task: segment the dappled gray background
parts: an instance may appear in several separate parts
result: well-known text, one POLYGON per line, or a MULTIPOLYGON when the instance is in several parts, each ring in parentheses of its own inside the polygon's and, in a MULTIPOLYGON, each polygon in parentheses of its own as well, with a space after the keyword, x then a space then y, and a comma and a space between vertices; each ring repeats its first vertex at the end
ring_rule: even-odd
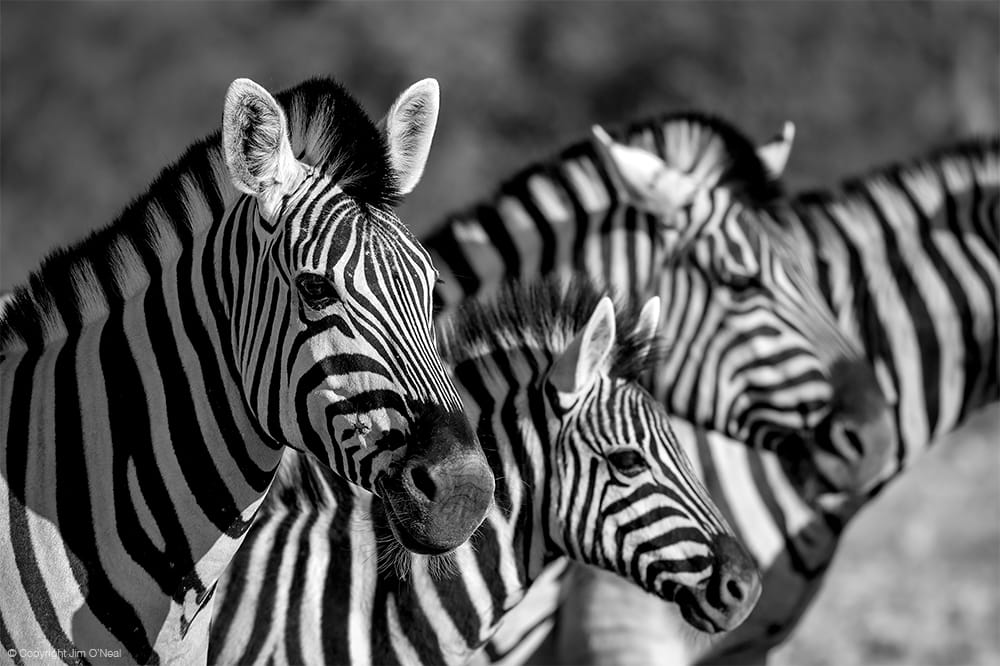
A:
MULTIPOLYGON (((337 5, 248 3, 26 3, 3 1, 0 19, 0 289, 10 289, 49 251, 107 222, 192 140, 217 128, 225 89, 233 77, 248 76, 275 91, 313 75, 334 75, 375 115, 381 115, 398 92, 417 79, 435 75, 443 87, 442 114, 425 179, 403 207, 404 218, 418 231, 428 230, 449 210, 490 192, 499 177, 585 135, 592 122, 612 123, 660 111, 694 108, 722 114, 760 140, 776 132, 786 118, 795 121, 799 133, 786 178, 794 189, 821 185, 974 133, 996 132, 1000 113, 998 3, 668 3, 356 3, 337 5)), ((1000 536, 996 414, 993 410, 954 447, 943 447, 852 525, 828 586, 802 631, 779 655, 777 663, 994 663, 1000 660, 1000 536)))

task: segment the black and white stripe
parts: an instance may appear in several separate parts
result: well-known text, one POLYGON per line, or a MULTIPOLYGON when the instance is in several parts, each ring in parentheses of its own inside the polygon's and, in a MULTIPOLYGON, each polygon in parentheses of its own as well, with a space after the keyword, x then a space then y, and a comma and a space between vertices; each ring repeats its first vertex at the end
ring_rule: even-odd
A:
POLYGON ((108 228, 48 259, 0 312, 0 495, 0 643, 15 662, 23 662, 19 648, 74 664, 115 656, 142 663, 204 660, 211 600, 216 580, 238 547, 270 485, 285 446, 309 452, 343 479, 383 494, 396 510, 425 520, 418 526, 392 523, 397 537, 410 548, 432 552, 449 549, 468 538, 492 502, 492 474, 461 408, 461 400, 437 353, 431 329, 433 265, 389 207, 419 180, 436 119, 438 88, 432 79, 413 85, 395 102, 381 131, 340 86, 330 81, 311 81, 274 98, 251 81, 237 80, 227 96, 222 132, 194 145, 108 228), (430 498, 414 487, 413 474, 436 486, 430 498), (461 474, 465 484, 438 482, 461 474))
POLYGON ((753 606, 759 592, 754 569, 694 477, 661 405, 638 385, 638 376, 657 352, 653 339, 658 302, 614 316, 611 302, 584 280, 564 284, 552 278, 545 283, 502 291, 494 304, 467 304, 443 330, 442 344, 497 479, 495 506, 475 538, 455 551, 447 563, 408 554, 389 544, 379 521, 384 505, 375 497, 360 495, 308 459, 286 459, 274 492, 220 584, 210 652, 211 663, 338 663, 365 664, 464 663, 489 637, 547 564, 563 555, 617 573, 640 588, 677 603, 690 623, 713 632, 737 624, 753 606))

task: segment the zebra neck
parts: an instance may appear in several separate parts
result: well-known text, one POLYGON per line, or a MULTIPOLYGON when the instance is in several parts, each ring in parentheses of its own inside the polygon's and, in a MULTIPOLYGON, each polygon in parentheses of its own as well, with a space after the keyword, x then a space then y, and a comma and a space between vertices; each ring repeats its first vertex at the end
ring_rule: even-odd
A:
POLYGON ((28 521, 41 517, 49 524, 41 563, 24 561, 23 566, 48 572, 49 590, 27 590, 64 608, 67 598, 78 604, 80 589, 88 590, 85 611, 99 619, 135 659, 143 660, 168 623, 176 621, 173 637, 189 628, 238 545, 270 483, 280 452, 266 447, 248 411, 221 342, 219 318, 205 286, 215 281, 206 241, 222 216, 222 196, 215 184, 191 176, 169 191, 165 183, 137 202, 108 231, 49 261, 18 296, 16 336, 22 343, 0 356, 0 432, 8 461, 3 480, 18 503, 11 527, 25 543, 33 543, 28 521))
POLYGON ((559 427, 541 387, 552 360, 552 352, 546 349, 514 348, 483 354, 473 361, 459 364, 455 373, 456 383, 460 388, 469 418, 477 427, 477 432, 496 480, 494 507, 483 525, 470 542, 473 546, 460 548, 456 555, 461 570, 486 575, 481 591, 473 605, 478 618, 480 640, 485 641, 505 613, 520 601, 527 589, 550 561, 558 558, 550 534, 556 519, 550 513, 555 510, 548 481, 550 448, 555 429, 559 427))
POLYGON ((841 324, 855 330, 874 362, 884 392, 896 402, 901 466, 905 464, 938 437, 955 428, 978 407, 997 400, 997 328, 1000 263, 997 253, 997 230, 985 228, 989 200, 995 208, 1000 186, 993 168, 990 180, 983 180, 975 170, 961 170, 968 178, 959 178, 943 164, 876 177, 854 184, 845 195, 793 202, 787 221, 813 247, 819 282, 841 324))

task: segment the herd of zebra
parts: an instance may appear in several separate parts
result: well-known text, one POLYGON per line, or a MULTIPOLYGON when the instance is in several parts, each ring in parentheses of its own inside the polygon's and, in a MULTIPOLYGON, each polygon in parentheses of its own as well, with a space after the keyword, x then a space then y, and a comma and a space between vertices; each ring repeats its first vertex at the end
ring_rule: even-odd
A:
POLYGON ((792 125, 760 147, 720 118, 694 113, 664 115, 594 135, 510 177, 486 200, 451 215, 419 242, 392 210, 421 179, 437 122, 439 92, 432 78, 413 84, 376 123, 337 82, 316 78, 275 96, 248 79, 237 79, 226 94, 221 131, 194 144, 108 227, 50 258, 0 304, 0 586, 0 646, 10 663, 428 664, 495 663, 759 663, 790 634, 819 590, 845 525, 862 507, 979 407, 999 401, 1000 139, 972 140, 855 178, 827 191, 788 195, 780 182, 795 137, 792 125))

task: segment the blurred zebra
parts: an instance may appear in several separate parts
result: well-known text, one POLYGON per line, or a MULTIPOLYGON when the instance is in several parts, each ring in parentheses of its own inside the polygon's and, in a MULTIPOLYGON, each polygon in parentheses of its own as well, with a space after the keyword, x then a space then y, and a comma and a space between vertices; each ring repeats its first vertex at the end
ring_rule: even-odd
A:
POLYGON ((497 479, 494 508, 476 536, 452 554, 450 563, 398 551, 381 522, 389 511, 379 499, 359 494, 307 458, 285 459, 274 490, 218 587, 209 663, 373 664, 464 663, 491 634, 547 563, 562 555, 615 572, 641 589, 677 603, 688 623, 706 632, 730 629, 747 616, 759 593, 755 569, 694 478, 660 404, 638 385, 638 377, 659 352, 654 340, 660 300, 615 315, 611 301, 584 279, 565 283, 551 278, 543 283, 505 288, 493 302, 465 304, 441 332, 443 355, 449 360, 497 479))
POLYGON ((846 182, 838 190, 802 194, 780 204, 743 211, 747 222, 793 238, 825 299, 846 329, 858 331, 894 409, 895 437, 870 443, 885 449, 893 462, 872 494, 852 497, 840 507, 813 507, 792 525, 781 510, 750 512, 736 508, 763 504, 779 508, 781 503, 767 502, 773 486, 746 462, 734 461, 714 469, 753 481, 715 488, 709 478, 706 483, 719 507, 734 507, 729 517, 764 572, 765 591, 758 606, 746 622, 714 646, 683 640, 681 635, 664 629, 679 624, 662 604, 649 604, 624 586, 586 580, 584 571, 565 586, 570 599, 560 614, 562 657, 577 663, 624 664, 667 653, 686 663, 700 658, 710 663, 764 663, 770 650, 789 636, 819 591, 845 523, 887 482, 899 475, 924 453, 934 440, 958 427, 972 412, 1000 399, 998 372, 1000 300, 1000 141, 997 137, 959 144, 846 182), (637 630, 623 634, 621 626, 608 626, 607 619, 627 610, 637 630), (783 548, 754 545, 761 535, 769 532, 783 548), (602 592, 586 589, 592 584, 614 590, 615 603, 602 592), (611 636, 623 646, 622 652, 607 649, 611 636))
POLYGON ((506 280, 581 269, 632 301, 657 292, 669 306, 659 330, 674 343, 650 375, 648 386, 672 413, 760 448, 782 451, 781 461, 817 494, 832 489, 868 490, 894 461, 860 446, 892 436, 889 408, 857 339, 839 328, 792 242, 746 223, 736 213, 747 202, 770 202, 781 194, 775 177, 785 165, 792 136, 788 125, 783 135, 760 150, 723 120, 698 114, 678 114, 634 124, 621 133, 622 140, 640 148, 626 149, 625 168, 663 165, 646 148, 669 158, 668 178, 657 180, 662 170, 641 174, 648 177, 638 187, 622 176, 618 143, 609 148, 599 141, 575 143, 552 160, 526 168, 511 178, 488 201, 451 216, 425 243, 445 282, 435 293, 446 310, 470 295, 486 292, 506 280), (684 234, 675 233, 674 217, 685 221, 684 234), (649 202, 647 182, 660 187, 649 202), (681 191, 690 203, 668 199, 681 191))
POLYGON ((250 80, 238 79, 227 92, 221 133, 195 144, 108 228, 46 260, 0 313, 0 436, 6 449, 0 467, 0 643, 16 664, 20 647, 75 663, 116 655, 140 663, 204 661, 213 588, 255 516, 286 446, 309 453, 338 475, 385 498, 393 535, 407 548, 432 553, 450 550, 473 534, 493 501, 493 476, 434 345, 431 317, 435 271, 428 256, 392 211, 392 204, 420 180, 439 109, 437 83, 429 78, 406 89, 377 127, 343 88, 328 79, 307 82, 275 98, 250 80))

